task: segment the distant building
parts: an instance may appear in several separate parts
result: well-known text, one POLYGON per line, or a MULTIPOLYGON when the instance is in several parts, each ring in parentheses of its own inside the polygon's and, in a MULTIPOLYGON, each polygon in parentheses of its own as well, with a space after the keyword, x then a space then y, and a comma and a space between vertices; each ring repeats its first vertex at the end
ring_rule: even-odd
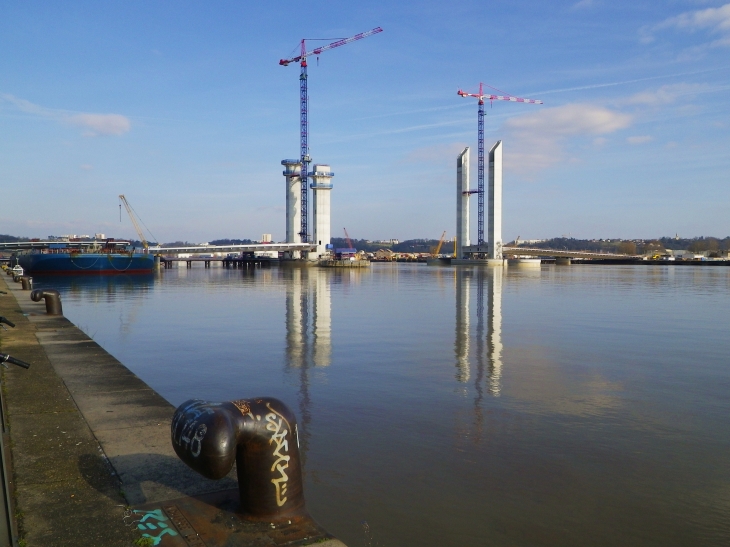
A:
POLYGON ((264 233, 261 237, 261 242, 264 243, 271 243, 272 241, 272 234, 268 233, 264 233))

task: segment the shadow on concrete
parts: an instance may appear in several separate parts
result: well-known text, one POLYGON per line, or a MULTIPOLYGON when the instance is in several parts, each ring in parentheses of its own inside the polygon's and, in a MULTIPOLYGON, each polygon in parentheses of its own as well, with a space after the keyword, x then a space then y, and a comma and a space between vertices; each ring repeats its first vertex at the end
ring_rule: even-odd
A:
POLYGON ((185 496, 193 496, 238 488, 235 465, 227 477, 219 480, 209 480, 190 469, 182 461, 175 457, 156 454, 144 454, 140 453, 115 457, 109 460, 102 457, 88 454, 79 455, 78 468, 82 476, 90 486, 117 502, 121 491, 130 505, 136 505, 179 498, 185 496))

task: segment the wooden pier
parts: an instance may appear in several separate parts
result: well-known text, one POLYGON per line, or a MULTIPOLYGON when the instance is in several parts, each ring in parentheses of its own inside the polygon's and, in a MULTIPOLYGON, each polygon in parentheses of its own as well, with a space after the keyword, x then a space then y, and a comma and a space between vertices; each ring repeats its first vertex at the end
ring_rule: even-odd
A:
POLYGON ((246 269, 258 267, 269 267, 273 264, 279 264, 279 258, 263 257, 247 257, 239 258, 217 257, 186 257, 182 258, 174 257, 161 257, 161 262, 164 269, 172 268, 175 263, 185 262, 188 269, 192 268, 193 263, 203 263, 205 268, 211 268, 211 262, 220 262, 223 268, 231 268, 246 269))

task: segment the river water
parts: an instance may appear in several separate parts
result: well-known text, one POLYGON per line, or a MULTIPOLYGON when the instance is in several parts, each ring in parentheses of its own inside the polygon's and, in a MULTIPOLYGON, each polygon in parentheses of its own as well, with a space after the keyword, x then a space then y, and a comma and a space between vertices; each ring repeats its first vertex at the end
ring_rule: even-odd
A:
POLYGON ((170 269, 149 277, 36 278, 36 286, 61 289, 65 315, 175 406, 192 397, 217 401, 270 395, 281 399, 298 414, 308 510, 318 522, 351 547, 710 545, 730 545, 730 268, 663 266, 551 266, 497 269, 430 267, 419 264, 374 264, 368 271, 286 267, 246 271, 217 268, 170 269))

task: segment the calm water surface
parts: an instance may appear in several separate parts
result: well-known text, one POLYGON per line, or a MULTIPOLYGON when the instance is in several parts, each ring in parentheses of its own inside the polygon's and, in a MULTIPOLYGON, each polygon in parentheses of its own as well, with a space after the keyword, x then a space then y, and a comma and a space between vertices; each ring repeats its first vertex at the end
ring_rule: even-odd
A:
POLYGON ((280 268, 244 272, 217 268, 171 269, 156 276, 36 280, 36 285, 61 289, 66 316, 175 405, 194 397, 217 401, 264 395, 281 398, 298 414, 305 467, 305 493, 312 516, 351 547, 667 545, 730 545, 730 267, 686 267, 584 266, 498 269, 438 268, 417 265, 375 264, 369 271, 280 268))

